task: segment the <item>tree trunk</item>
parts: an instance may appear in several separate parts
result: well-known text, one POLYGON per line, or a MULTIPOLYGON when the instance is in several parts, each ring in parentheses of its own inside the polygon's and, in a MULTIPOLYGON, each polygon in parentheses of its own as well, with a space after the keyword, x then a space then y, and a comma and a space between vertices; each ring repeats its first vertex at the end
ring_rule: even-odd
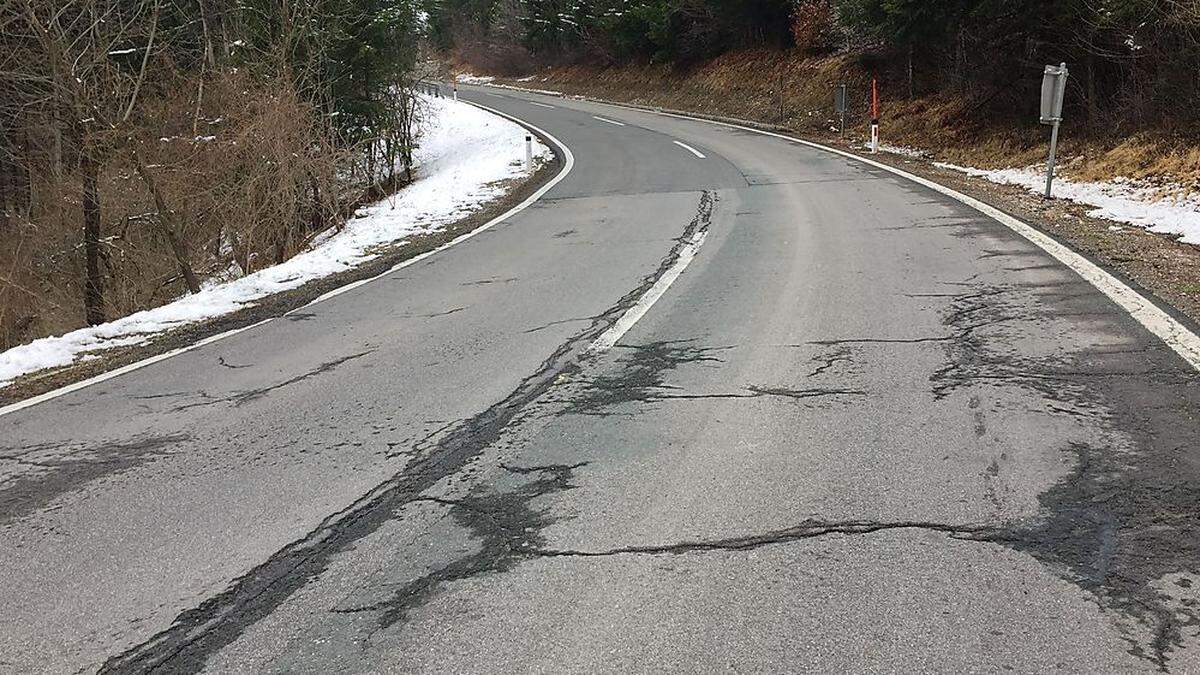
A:
POLYGON ((195 139, 199 134, 198 125, 202 110, 203 98, 204 95, 205 69, 204 65, 202 64, 198 85, 196 104, 194 111, 192 130, 192 134, 195 139))
POLYGON ((160 12, 158 0, 155 0, 152 16, 152 22, 147 43, 138 75, 126 109, 122 120, 127 121, 131 116, 136 104, 145 76, 152 53, 156 35, 160 12))
POLYGON ((204 44, 204 64, 210 67, 215 67, 215 51, 213 47, 212 36, 210 29, 210 12, 209 3, 204 0, 198 0, 200 12, 200 19, 204 44))
POLYGON ((1096 85, 1095 64, 1095 57, 1089 55, 1086 62, 1086 88, 1087 106, 1089 122, 1093 124, 1097 123, 1099 118, 1099 104, 1096 85))
POLYGON ((60 194, 63 170, 63 154, 64 142, 62 102, 60 96, 58 59, 57 54, 51 54, 52 76, 55 88, 49 100, 51 108, 51 173, 53 180, 53 185, 50 190, 50 195, 60 194))
POLYGON ((325 213, 325 209, 319 185, 317 179, 310 172, 308 179, 311 192, 311 211, 310 230, 313 232, 319 232, 324 230, 326 226, 325 213))
MULTIPOLYGON (((10 161, 0 157, 0 233, 9 228, 13 208, 15 191, 15 172, 10 169, 10 161)), ((16 151, 7 153, 11 156, 18 156, 16 151)))
POLYGON ((136 149, 133 152, 137 172, 151 193, 155 202, 158 215, 157 221, 165 236, 176 260, 189 291, 194 294, 201 292, 198 278, 188 262, 186 246, 174 224, 173 212, 168 208, 165 198, 151 173, 136 149))
POLYGON ((913 67, 913 60, 914 46, 910 43, 908 47, 907 58, 907 72, 908 98, 912 101, 915 97, 915 93, 913 67))
POLYGON ((105 322, 105 314, 103 304, 103 279, 100 269, 101 216, 98 189, 99 164, 85 150, 81 162, 83 189, 82 213, 83 219, 83 234, 85 259, 84 302, 86 322, 90 325, 97 325, 105 322))

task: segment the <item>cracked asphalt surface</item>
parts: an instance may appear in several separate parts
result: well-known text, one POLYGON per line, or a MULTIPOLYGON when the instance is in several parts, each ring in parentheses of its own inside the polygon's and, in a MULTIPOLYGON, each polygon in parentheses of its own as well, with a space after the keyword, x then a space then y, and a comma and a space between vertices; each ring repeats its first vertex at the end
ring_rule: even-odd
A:
POLYGON ((208 672, 951 671, 1200 671, 1200 431, 1198 374, 1080 278, 1002 226, 939 195, 864 165, 746 132, 575 101, 463 87, 463 96, 527 119, 571 146, 577 167, 538 203, 488 232, 420 263, 292 316, 0 419, 0 570, 0 670, 8 672, 208 672), (696 258, 644 317, 607 352, 587 349, 662 277, 697 233, 707 237, 696 258), (672 144, 676 139, 704 152, 702 160, 672 144))

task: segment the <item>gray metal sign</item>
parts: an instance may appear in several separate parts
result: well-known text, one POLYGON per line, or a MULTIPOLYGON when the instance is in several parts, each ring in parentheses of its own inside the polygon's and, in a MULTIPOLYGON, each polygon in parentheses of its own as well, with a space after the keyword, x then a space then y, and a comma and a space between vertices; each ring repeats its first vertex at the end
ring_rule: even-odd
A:
POLYGON ((1045 124, 1053 124, 1062 120, 1062 112, 1068 74, 1067 64, 1063 63, 1059 66, 1048 65, 1045 67, 1041 93, 1041 106, 1040 123, 1045 124))
POLYGON ((1052 125, 1052 132, 1047 167, 1047 172, 1044 196, 1048 200, 1052 195, 1052 186, 1054 175, 1059 128, 1062 118, 1062 112, 1068 74, 1067 64, 1063 63, 1056 67, 1049 65, 1045 66, 1041 94, 1041 106, 1040 123, 1052 125))
POLYGON ((835 91, 834 103, 835 109, 835 114, 840 115, 840 135, 845 136, 846 115, 848 107, 847 85, 841 84, 835 91))

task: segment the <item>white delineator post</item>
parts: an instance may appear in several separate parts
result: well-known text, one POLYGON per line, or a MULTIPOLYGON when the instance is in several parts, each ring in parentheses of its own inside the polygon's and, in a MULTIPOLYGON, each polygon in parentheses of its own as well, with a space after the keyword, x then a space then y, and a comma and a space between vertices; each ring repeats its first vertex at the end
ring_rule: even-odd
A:
POLYGON ((458 100, 457 82, 453 82, 453 100, 456 101, 458 100))
POLYGON ((527 172, 532 170, 532 134, 526 134, 525 139, 525 168, 527 172))

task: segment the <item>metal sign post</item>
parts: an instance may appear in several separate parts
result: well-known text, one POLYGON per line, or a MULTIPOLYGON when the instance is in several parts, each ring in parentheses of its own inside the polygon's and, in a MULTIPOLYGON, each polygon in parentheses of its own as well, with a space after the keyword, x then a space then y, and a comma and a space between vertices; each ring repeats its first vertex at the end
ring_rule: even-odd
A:
POLYGON ((1057 144, 1060 124, 1062 120, 1062 114, 1068 71, 1067 64, 1063 63, 1059 66, 1045 66, 1041 94, 1040 123, 1052 125, 1051 141, 1047 165, 1046 183, 1044 197, 1049 200, 1052 195, 1052 185, 1054 176, 1057 144))
POLYGON ((847 108, 847 85, 841 84, 835 91, 835 99, 834 103, 835 113, 840 115, 840 134, 844 139, 845 133, 845 127, 847 108))
POLYGON ((870 151, 873 155, 879 151, 879 137, 880 115, 877 79, 873 77, 872 83, 871 118, 871 125, 870 130, 871 134, 870 147, 870 151))

